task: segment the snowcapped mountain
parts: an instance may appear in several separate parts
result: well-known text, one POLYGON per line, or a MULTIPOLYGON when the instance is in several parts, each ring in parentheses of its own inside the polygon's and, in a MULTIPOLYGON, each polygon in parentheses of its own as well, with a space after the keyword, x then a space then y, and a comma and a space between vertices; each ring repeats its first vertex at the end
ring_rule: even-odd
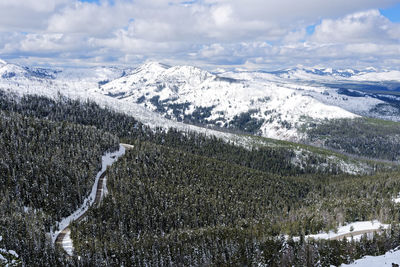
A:
POLYGON ((84 91, 125 75, 125 73, 132 70, 113 67, 74 68, 56 69, 25 67, 14 64, 8 63, 2 60, 0 63, 0 87, 7 89, 12 88, 18 89, 19 88, 23 91, 29 90, 31 92, 45 95, 50 93, 60 91, 60 92, 75 91, 84 91))
MULTIPOLYGON (((304 93, 304 89, 289 86, 272 81, 260 76, 256 78, 250 74, 246 76, 241 73, 229 73, 216 75, 192 66, 179 66, 171 67, 155 62, 150 62, 139 67, 130 74, 93 89, 93 91, 116 98, 126 103, 135 103, 161 114, 167 118, 190 123, 222 127, 261 135, 267 137, 289 140, 297 140, 301 135, 298 130, 304 122, 329 118, 353 118, 358 116, 339 107, 324 104, 312 97, 304 93)), ((318 87, 310 90, 322 91, 318 87)))
POLYGON ((4 77, 0 76, 0 89, 18 96, 28 95, 40 95, 52 98, 57 98, 60 93, 72 99, 76 99, 85 100, 89 99, 99 104, 100 106, 109 108, 132 116, 151 127, 175 128, 184 131, 193 131, 209 135, 213 135, 226 140, 236 141, 234 142, 246 146, 249 142, 246 137, 241 137, 231 134, 186 124, 167 119, 159 114, 137 104, 120 101, 119 99, 101 94, 95 92, 95 89, 113 79, 123 76, 132 71, 132 69, 110 68, 103 67, 95 68, 52 70, 46 70, 47 73, 54 73, 55 77, 46 76, 38 77, 35 75, 30 75, 26 68, 17 65, 4 62, 4 73, 11 73, 14 68, 20 71, 18 75, 8 75, 4 77))
POLYGON ((282 70, 277 71, 267 72, 280 78, 287 79, 302 81, 329 81, 368 82, 393 81, 400 82, 400 71, 392 70, 387 70, 379 71, 373 67, 369 67, 362 70, 348 69, 317 68, 313 68, 298 66, 298 67, 282 70))
POLYGON ((347 78, 351 77, 360 73, 360 71, 356 70, 349 69, 341 70, 337 70, 330 68, 316 68, 296 67, 296 68, 277 71, 270 73, 286 79, 310 80, 314 79, 318 80, 323 79, 340 79, 347 78))
MULTIPOLYGON (((242 71, 213 73, 191 66, 170 66, 156 62, 148 62, 134 69, 110 67, 50 69, 25 67, 0 61, 0 88, 20 94, 37 94, 55 97, 60 93, 72 98, 91 99, 103 106, 107 106, 134 116, 150 125, 204 131, 204 128, 192 126, 197 125, 222 128, 229 130, 249 133, 284 140, 299 140, 304 136, 300 130, 305 123, 312 122, 317 123, 323 119, 350 118, 364 115, 396 120, 399 118, 400 110, 392 103, 400 100, 395 96, 385 96, 357 91, 343 86, 348 84, 365 86, 364 82, 356 81, 355 78, 379 76, 389 77, 388 72, 380 73, 370 69, 365 72, 351 70, 313 69, 299 68, 277 72, 256 72, 242 71)), ((395 78, 395 74, 389 74, 395 78)))

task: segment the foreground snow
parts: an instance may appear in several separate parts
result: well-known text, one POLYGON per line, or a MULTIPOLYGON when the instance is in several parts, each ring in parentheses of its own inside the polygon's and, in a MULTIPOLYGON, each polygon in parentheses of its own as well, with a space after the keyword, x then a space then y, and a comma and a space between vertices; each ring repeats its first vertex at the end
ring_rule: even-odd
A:
POLYGON ((386 254, 379 256, 365 256, 364 258, 357 260, 354 262, 350 264, 345 264, 341 265, 342 267, 346 266, 365 267, 371 267, 375 266, 379 267, 384 266, 388 266, 393 267, 392 263, 399 264, 400 264, 400 252, 399 247, 397 250, 393 250, 386 252, 386 254))
MULTIPOLYGON (((63 219, 57 223, 59 229, 50 233, 53 243, 55 242, 57 237, 59 233, 67 227, 70 223, 78 218, 86 212, 90 206, 94 203, 98 184, 100 176, 106 171, 107 167, 112 165, 117 159, 125 153, 125 147, 121 145, 120 146, 118 151, 105 153, 102 157, 102 169, 98 172, 90 194, 84 201, 80 208, 79 208, 73 213, 69 216, 63 219)), ((66 251, 70 250, 68 241, 66 244, 66 251)), ((64 241, 63 244, 64 247, 64 241)), ((72 240, 71 243, 72 245, 72 240)))

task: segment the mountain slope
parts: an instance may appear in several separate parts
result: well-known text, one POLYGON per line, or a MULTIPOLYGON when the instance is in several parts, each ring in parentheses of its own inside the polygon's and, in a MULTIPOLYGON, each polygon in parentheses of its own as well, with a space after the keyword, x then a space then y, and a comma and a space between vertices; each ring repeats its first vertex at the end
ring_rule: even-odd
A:
POLYGON ((215 75, 194 67, 188 66, 169 67, 156 62, 152 62, 143 65, 129 75, 122 77, 93 90, 102 94, 113 97, 128 103, 135 103, 161 114, 165 117, 180 121, 232 129, 273 138, 288 140, 299 140, 300 134, 297 129, 307 120, 315 120, 341 118, 356 118, 356 115, 337 107, 324 104, 294 88, 268 81, 259 81, 215 75))
MULTIPOLYGON (((314 142, 362 156, 372 156, 390 160, 399 158, 399 123, 360 118, 350 113, 350 118, 343 118, 331 112, 346 112, 339 108, 325 105, 311 97, 309 92, 324 93, 324 87, 285 82, 265 73, 236 73, 220 76, 192 67, 171 67, 151 62, 111 82, 104 80, 88 91, 66 82, 65 94, 79 99, 87 97, 111 109, 104 109, 92 101, 76 101, 63 96, 57 91, 62 79, 59 73, 38 69, 39 75, 31 75, 31 69, 21 68, 16 75, 7 75, 1 80, 14 82, 14 87, 8 87, 15 95, 0 89, 0 142, 3 150, 0 167, 7 174, 0 189, 0 229, 0 248, 7 248, 0 254, 11 259, 10 250, 15 250, 24 264, 33 266, 96 265, 252 265, 267 264, 276 266, 339 265, 368 254, 377 254, 399 245, 399 207, 393 200, 400 191, 400 172, 381 172, 396 164, 359 159, 319 148, 256 136, 225 133, 168 120, 164 116, 184 120, 196 118, 202 124, 213 125, 212 119, 214 109, 220 108, 221 123, 226 119, 226 128, 257 133, 265 125, 272 125, 275 121, 254 120, 265 108, 276 107, 263 115, 289 116, 299 124, 292 127, 282 122, 277 129, 293 130, 297 138, 302 134, 314 142), (72 237, 78 255, 67 258, 49 242, 49 230, 55 228, 54 221, 75 209, 87 194, 87 188, 102 151, 117 144, 117 138, 134 145, 125 158, 110 169, 107 177, 109 193, 100 207, 91 207, 87 219, 72 225, 72 237), (296 239, 289 237, 326 231, 347 223, 374 219, 387 223, 394 222, 392 229, 375 235, 373 239, 361 238, 359 242, 296 239), (185 100, 203 104, 192 112, 177 112, 186 107, 185 100), (98 90, 114 84, 123 90, 100 94, 98 90), (31 84, 54 99, 32 95, 31 84), (132 103, 138 90, 147 93, 141 101, 132 103), (71 172, 85 173, 81 179, 73 179, 71 172), (147 127, 138 120, 164 128, 147 127), (137 120, 128 114, 140 114, 137 120), (223 140, 208 135, 219 135, 223 140), (163 131, 171 126, 178 128, 163 131)), ((83 79, 91 82, 88 74, 83 74, 83 79)), ((194 104, 187 103, 188 111, 194 104)))
MULTIPOLYGON (((184 132, 192 131, 209 135, 214 135, 227 141, 232 141, 248 148, 253 146, 255 142, 269 146, 272 142, 238 134, 249 134, 278 139, 307 142, 312 141, 314 145, 324 144, 322 135, 316 139, 313 132, 313 140, 310 139, 310 130, 320 126, 325 127, 326 121, 347 120, 352 121, 360 116, 365 116, 399 120, 400 108, 400 96, 342 88, 348 85, 337 81, 326 84, 316 82, 285 79, 274 73, 256 72, 227 72, 216 75, 192 66, 178 66, 172 67, 155 62, 149 62, 133 70, 113 68, 100 68, 56 70, 23 67, 7 63, 2 66, 4 77, 0 78, 0 88, 19 95, 30 94, 44 95, 56 99, 61 94, 73 99, 90 99, 102 106, 133 116, 150 127, 174 128, 184 132), (217 128, 218 132, 203 127, 217 128)), ((309 70, 315 76, 333 77, 337 72, 344 76, 350 73, 362 73, 357 71, 309 70)), ((352 122, 347 132, 343 133, 347 136, 336 136, 350 141, 355 131, 351 130, 352 122)), ((377 155, 384 155, 383 159, 397 158, 398 154, 390 155, 381 150, 377 155)), ((390 142, 398 140, 396 136, 381 135, 377 139, 390 138, 390 142)), ((354 151, 346 146, 345 152, 354 151)), ((354 86, 363 86, 366 84, 350 84, 354 86)), ((364 128, 369 125, 365 120, 364 128)), ((360 156, 372 156, 364 153, 360 156)))

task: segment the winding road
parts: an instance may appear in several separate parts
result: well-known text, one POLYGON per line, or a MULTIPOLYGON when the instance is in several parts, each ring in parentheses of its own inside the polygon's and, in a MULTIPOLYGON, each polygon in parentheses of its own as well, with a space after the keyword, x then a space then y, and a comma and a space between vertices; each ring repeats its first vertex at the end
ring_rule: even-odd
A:
MULTIPOLYGON (((66 252, 69 256, 73 256, 73 246, 72 241, 70 237, 71 232, 70 225, 73 221, 78 222, 84 219, 87 215, 88 207, 95 205, 99 205, 102 199, 103 193, 103 189, 107 187, 105 187, 106 182, 107 166, 111 165, 113 163, 117 160, 119 156, 122 156, 125 152, 125 150, 133 148, 133 146, 128 144, 122 144, 121 142, 119 151, 113 153, 109 153, 108 158, 107 157, 107 153, 104 157, 103 155, 102 170, 99 172, 100 176, 95 182, 93 186, 96 188, 94 200, 91 204, 85 209, 79 208, 75 213, 79 212, 79 210, 83 210, 76 219, 70 219, 68 223, 61 231, 57 233, 55 240, 55 244, 61 246, 66 252), (107 160, 111 160, 111 164, 107 160)), ((93 192, 93 187, 91 191, 93 192)))

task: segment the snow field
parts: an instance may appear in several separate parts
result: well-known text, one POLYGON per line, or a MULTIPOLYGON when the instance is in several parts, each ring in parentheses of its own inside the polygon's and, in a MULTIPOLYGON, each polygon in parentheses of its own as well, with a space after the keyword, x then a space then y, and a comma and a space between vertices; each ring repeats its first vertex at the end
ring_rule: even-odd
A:
POLYGON ((340 266, 344 267, 346 266, 353 267, 382 267, 386 266, 391 267, 393 266, 392 263, 399 264, 400 266, 400 251, 398 247, 396 250, 392 250, 387 252, 383 255, 377 256, 366 256, 361 259, 357 260, 350 264, 343 264, 340 266))

